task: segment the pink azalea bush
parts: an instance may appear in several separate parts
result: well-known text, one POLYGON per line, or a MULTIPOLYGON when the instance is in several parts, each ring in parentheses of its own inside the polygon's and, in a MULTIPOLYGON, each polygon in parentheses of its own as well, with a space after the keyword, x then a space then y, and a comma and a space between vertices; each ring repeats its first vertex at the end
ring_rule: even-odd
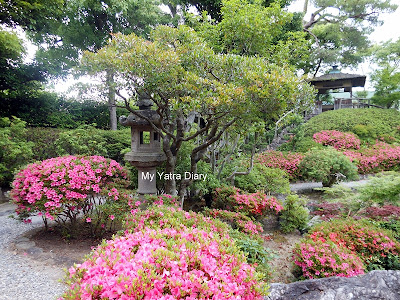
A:
POLYGON ((269 196, 259 191, 255 193, 243 193, 240 189, 233 187, 225 187, 221 188, 216 188, 214 192, 212 204, 213 208, 232 211, 238 211, 247 214, 256 218, 259 217, 265 216, 270 213, 277 213, 283 209, 283 207, 275 197, 269 196))
POLYGON ((323 130, 323 131, 315 133, 313 136, 314 141, 320 144, 333 147, 338 150, 353 149, 360 149, 360 140, 355 134, 342 132, 335 130, 323 130))
MULTIPOLYGON (((23 218, 27 218, 33 215, 41 215, 46 225, 47 219, 54 220, 63 225, 68 219, 73 226, 77 221, 79 214, 88 215, 93 211, 95 200, 100 204, 108 200, 117 201, 120 197, 119 187, 123 186, 127 184, 127 174, 123 168, 115 161, 99 156, 66 156, 49 159, 29 165, 18 173, 13 183, 13 187, 11 194, 13 201, 17 206, 16 212, 23 218)), ((91 223, 91 217, 87 216, 86 221, 91 223)))
POLYGON ((390 232, 383 230, 363 221, 357 221, 350 219, 338 219, 322 223, 314 227, 313 229, 301 243, 297 245, 294 254, 294 260, 296 265, 300 267, 304 277, 308 278, 312 278, 332 276, 341 276, 348 277, 362 274, 366 268, 373 269, 376 265, 380 268, 385 268, 385 261, 382 259, 390 256, 397 257, 400 252, 400 244, 392 236, 390 232))
POLYGON ((260 280, 263 276, 255 270, 253 266, 247 263, 244 254, 236 247, 235 241, 229 238, 227 225, 220 222, 193 212, 185 212, 176 207, 159 205, 149 207, 146 211, 133 210, 127 221, 127 229, 124 236, 115 237, 109 241, 104 241, 98 248, 94 250, 86 261, 69 269, 69 277, 67 281, 70 287, 60 299, 247 299, 262 299, 268 288, 264 281, 260 280))
POLYGON ((350 160, 357 164, 358 172, 364 174, 371 173, 398 168, 400 161, 400 146, 390 145, 384 142, 378 142, 371 147, 361 149, 357 151, 353 150, 347 150, 343 152, 350 160))
POLYGON ((178 231, 185 228, 197 228, 203 230, 217 233, 222 235, 229 231, 228 225, 212 218, 190 211, 191 212, 186 212, 179 207, 160 204, 156 204, 147 208, 146 210, 132 210, 130 214, 127 215, 125 227, 127 232, 131 233, 137 231, 143 231, 149 228, 154 229, 174 228, 178 231))
POLYGON ((286 171, 289 175, 290 179, 296 179, 300 177, 300 172, 299 165, 304 156, 303 154, 292 152, 284 152, 269 150, 259 154, 256 158, 258 162, 268 167, 273 168, 277 168, 286 171))
POLYGON ((206 209, 204 212, 206 216, 208 216, 219 219, 231 225, 233 228, 250 235, 254 235, 264 232, 261 223, 255 221, 248 216, 242 213, 218 209, 206 209))
POLYGON ((302 277, 306 279, 311 279, 328 277, 333 276, 346 277, 350 277, 362 274, 364 274, 365 269, 363 263, 360 258, 345 247, 336 245, 333 242, 320 240, 305 239, 302 243, 298 244, 294 250, 294 254, 293 258, 295 263, 300 269, 302 273, 302 277))

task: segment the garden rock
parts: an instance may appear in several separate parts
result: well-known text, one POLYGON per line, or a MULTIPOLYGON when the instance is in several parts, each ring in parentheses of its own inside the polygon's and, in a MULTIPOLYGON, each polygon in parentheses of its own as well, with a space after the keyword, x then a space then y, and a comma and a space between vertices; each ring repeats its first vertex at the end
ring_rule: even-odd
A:
POLYGON ((343 300, 360 299, 367 300, 371 299, 392 300, 400 299, 400 271, 373 271, 365 275, 350 278, 334 277, 301 281, 288 284, 272 283, 269 296, 265 297, 265 300, 282 300, 286 299, 307 300, 343 300))

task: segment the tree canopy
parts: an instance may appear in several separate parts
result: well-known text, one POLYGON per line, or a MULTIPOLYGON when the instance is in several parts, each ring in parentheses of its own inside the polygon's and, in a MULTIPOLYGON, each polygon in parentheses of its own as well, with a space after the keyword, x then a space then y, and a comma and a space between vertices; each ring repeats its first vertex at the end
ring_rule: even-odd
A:
POLYGON ((374 102, 380 105, 382 105, 388 108, 394 107, 399 108, 400 100, 400 39, 393 41, 386 42, 371 49, 373 60, 379 67, 372 73, 372 80, 374 84, 375 93, 373 97, 374 102))
MULTIPOLYGON (((163 149, 167 157, 166 173, 174 171, 177 155, 183 143, 196 139, 199 144, 191 152, 191 171, 196 172, 197 164, 202 158, 208 147, 217 141, 226 130, 235 124, 244 129, 244 125, 257 120, 277 118, 283 111, 296 107, 308 106, 313 97, 313 89, 287 67, 275 65, 260 57, 248 57, 230 54, 216 54, 195 31, 185 26, 174 28, 159 26, 151 33, 151 42, 133 34, 129 35, 115 34, 109 44, 95 53, 85 52, 82 63, 92 74, 105 74, 105 70, 111 70, 115 75, 115 91, 125 102, 126 106, 132 113, 149 121, 163 139, 163 149), (143 92, 152 97, 159 119, 156 123, 139 114, 130 105, 130 101, 143 92), (198 126, 189 119, 195 113, 204 120, 204 126, 198 126)), ((167 188, 167 192, 174 193, 173 181, 167 188)), ((190 182, 184 182, 180 188, 181 192, 190 182)))
POLYGON ((361 62, 365 51, 371 44, 367 36, 373 31, 375 26, 383 23, 379 18, 380 14, 386 12, 393 12, 397 7, 397 5, 392 5, 389 0, 316 0, 310 1, 306 0, 303 13, 304 17, 303 24, 304 31, 308 33, 313 42, 312 55, 307 69, 315 75, 319 70, 334 64, 339 64, 343 66, 354 66, 361 62), (309 8, 309 4, 313 4, 314 8, 309 18, 305 17, 309 8))

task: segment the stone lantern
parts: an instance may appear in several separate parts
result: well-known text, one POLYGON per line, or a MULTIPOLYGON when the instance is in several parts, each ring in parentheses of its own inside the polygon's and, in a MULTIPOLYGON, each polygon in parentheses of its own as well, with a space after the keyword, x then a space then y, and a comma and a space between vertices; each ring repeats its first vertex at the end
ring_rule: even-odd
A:
MULTIPOLYGON (((154 129, 148 121, 131 113, 128 117, 122 115, 119 120, 122 125, 131 127, 131 152, 126 153, 124 158, 138 169, 138 188, 137 192, 140 194, 157 194, 156 181, 156 167, 166 160, 165 154, 162 151, 160 145, 160 135, 154 129)), ((140 94, 140 98, 137 103, 139 107, 138 113, 153 121, 156 121, 160 118, 156 111, 150 109, 153 103, 147 94, 140 94)))

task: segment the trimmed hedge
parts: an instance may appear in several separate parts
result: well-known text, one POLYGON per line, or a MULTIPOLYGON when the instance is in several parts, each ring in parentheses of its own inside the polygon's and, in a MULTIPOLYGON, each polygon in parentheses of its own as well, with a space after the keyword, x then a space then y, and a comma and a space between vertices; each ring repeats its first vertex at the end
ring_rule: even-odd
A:
POLYGON ((372 108, 368 109, 343 109, 325 112, 312 118, 304 126, 305 136, 313 136, 314 134, 323 130, 336 130, 344 132, 352 132, 358 135, 363 140, 374 140, 377 138, 384 137, 388 135, 400 137, 398 128, 400 127, 400 112, 392 109, 385 109, 372 108))

